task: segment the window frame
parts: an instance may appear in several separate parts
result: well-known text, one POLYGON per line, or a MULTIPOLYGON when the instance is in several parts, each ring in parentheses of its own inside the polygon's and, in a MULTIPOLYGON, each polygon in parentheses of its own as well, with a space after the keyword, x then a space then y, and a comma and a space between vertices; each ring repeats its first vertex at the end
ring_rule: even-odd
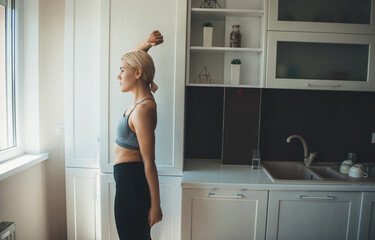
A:
MULTIPOLYGON (((22 111, 23 103, 23 99, 22 88, 23 84, 19 76, 21 76, 20 61, 20 55, 21 51, 20 46, 22 47, 20 34, 21 12, 22 8, 18 8, 20 4, 20 0, 0 0, 0 4, 5 5, 7 14, 7 24, 6 28, 12 33, 7 35, 7 55, 10 56, 10 60, 11 64, 6 69, 8 80, 10 76, 12 84, 12 98, 13 102, 12 105, 14 118, 13 119, 13 136, 15 139, 15 145, 6 149, 0 151, 0 163, 20 155, 24 154, 23 127, 22 129, 23 121, 23 109, 22 111), (10 50, 8 47, 10 45, 10 50)), ((9 56, 5 62, 8 62, 9 56)))

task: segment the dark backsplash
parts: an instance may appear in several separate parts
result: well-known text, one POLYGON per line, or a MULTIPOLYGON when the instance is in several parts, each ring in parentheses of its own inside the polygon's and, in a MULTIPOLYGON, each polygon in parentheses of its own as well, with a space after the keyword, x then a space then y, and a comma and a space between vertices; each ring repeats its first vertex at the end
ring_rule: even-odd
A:
POLYGON ((222 138, 223 116, 223 108, 224 88, 216 88, 186 87, 185 130, 185 145, 184 156, 187 158, 195 158, 220 159, 222 150, 222 138))
POLYGON ((258 148, 259 122, 260 90, 248 88, 244 89, 232 88, 225 88, 224 129, 222 162, 224 164, 251 164, 251 150, 258 148))
POLYGON ((344 161, 347 152, 353 152, 357 153, 358 161, 365 162, 375 162, 375 144, 371 144, 371 133, 375 132, 375 93, 371 92, 316 91, 302 90, 289 90, 263 89, 262 93, 261 128, 260 148, 262 152, 262 160, 299 161, 303 161, 303 147, 299 140, 293 139, 289 144, 285 141, 289 135, 296 134, 300 135, 306 140, 309 152, 319 151, 315 161, 344 161))
POLYGON ((260 148, 262 155, 262 160, 303 161, 303 147, 298 140, 294 139, 288 144, 285 139, 290 135, 295 134, 301 135, 306 141, 310 152, 315 151, 319 152, 315 161, 341 161, 345 159, 346 153, 352 151, 357 153, 358 161, 365 162, 375 162, 375 144, 371 144, 371 133, 375 131, 375 92, 355 92, 266 89, 215 88, 186 87, 185 147, 185 158, 221 158, 224 164, 250 164, 251 154, 251 149, 256 148, 258 143, 259 121, 259 107, 261 107, 260 142, 260 148), (225 111, 223 116, 223 104, 225 104, 225 111), (222 144, 223 130, 224 135, 222 144))

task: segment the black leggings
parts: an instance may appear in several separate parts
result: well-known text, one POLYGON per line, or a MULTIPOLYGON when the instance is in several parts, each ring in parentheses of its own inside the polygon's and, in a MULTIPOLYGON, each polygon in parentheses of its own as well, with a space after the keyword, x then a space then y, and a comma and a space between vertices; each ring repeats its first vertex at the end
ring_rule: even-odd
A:
POLYGON ((148 223, 148 216, 151 202, 149 189, 144 170, 144 166, 143 162, 127 162, 123 163, 117 164, 114 167, 114 176, 116 184, 116 193, 114 207, 115 220, 118 234, 121 240, 151 240, 150 231, 150 227, 148 223))

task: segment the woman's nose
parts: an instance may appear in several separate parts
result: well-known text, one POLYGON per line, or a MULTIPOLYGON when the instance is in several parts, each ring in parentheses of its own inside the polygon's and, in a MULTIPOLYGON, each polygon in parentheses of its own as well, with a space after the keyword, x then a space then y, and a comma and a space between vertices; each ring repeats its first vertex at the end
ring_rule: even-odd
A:
POLYGON ((121 80, 121 78, 119 74, 117 77, 118 80, 121 80))

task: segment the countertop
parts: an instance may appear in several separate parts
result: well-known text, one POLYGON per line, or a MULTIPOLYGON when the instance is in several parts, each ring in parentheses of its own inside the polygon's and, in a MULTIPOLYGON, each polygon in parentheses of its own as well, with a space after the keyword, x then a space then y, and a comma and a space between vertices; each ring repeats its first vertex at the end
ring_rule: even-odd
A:
POLYGON ((304 183, 300 184, 296 183, 273 183, 262 167, 253 170, 251 165, 222 165, 218 159, 185 159, 181 186, 184 188, 213 188, 226 189, 231 188, 251 190, 273 190, 318 191, 375 191, 375 184, 362 181, 356 181, 338 184, 317 182, 309 184, 304 183))

